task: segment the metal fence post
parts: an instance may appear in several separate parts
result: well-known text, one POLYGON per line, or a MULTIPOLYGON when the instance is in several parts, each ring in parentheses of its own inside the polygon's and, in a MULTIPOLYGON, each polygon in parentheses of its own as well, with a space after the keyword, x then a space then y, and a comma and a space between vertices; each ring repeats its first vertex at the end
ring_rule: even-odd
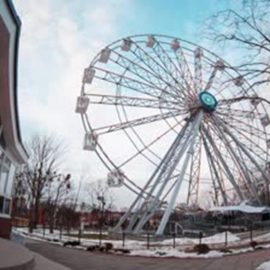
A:
POLYGON ((176 239, 176 234, 174 232, 173 235, 173 248, 177 247, 176 246, 176 240, 175 237, 176 239))
POLYGON ((126 246, 125 245, 125 232, 123 230, 122 235, 122 247, 126 246))
POLYGON ((147 233, 147 249, 151 248, 150 247, 150 235, 151 234, 147 233))

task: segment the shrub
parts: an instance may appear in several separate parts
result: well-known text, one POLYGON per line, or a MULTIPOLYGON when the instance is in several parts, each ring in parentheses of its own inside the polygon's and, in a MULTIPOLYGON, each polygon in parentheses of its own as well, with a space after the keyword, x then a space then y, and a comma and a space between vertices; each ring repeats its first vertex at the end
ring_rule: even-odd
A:
POLYGON ((199 254, 205 254, 209 252, 210 251, 210 247, 209 249, 208 245, 204 244, 197 244, 199 245, 195 245, 193 249, 193 250, 199 254))
POLYGON ((253 241, 251 241, 250 244, 250 246, 254 249, 257 247, 258 243, 259 242, 253 241))
POLYGON ((98 245, 93 245, 95 246, 88 246, 86 250, 92 252, 96 251, 100 248, 99 247, 98 245))
POLYGON ((113 244, 108 242, 106 243, 105 244, 105 251, 108 251, 113 249, 113 244))
POLYGON ((64 247, 69 246, 76 246, 80 245, 80 241, 67 241, 65 242, 64 242, 63 246, 66 246, 64 247))
POLYGON ((231 253, 233 252, 229 249, 227 248, 224 248, 220 249, 220 252, 227 253, 231 253))

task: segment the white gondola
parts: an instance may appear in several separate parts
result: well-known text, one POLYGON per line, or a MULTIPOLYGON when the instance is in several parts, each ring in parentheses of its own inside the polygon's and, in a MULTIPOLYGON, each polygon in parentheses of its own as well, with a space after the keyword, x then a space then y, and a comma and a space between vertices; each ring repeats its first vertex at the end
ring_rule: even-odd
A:
POLYGON ((98 140, 98 136, 97 134, 93 132, 94 133, 86 133, 84 139, 84 143, 83 148, 84 150, 93 151, 96 149, 97 144, 98 140))
POLYGON ((239 76, 233 79, 235 85, 239 87, 243 85, 244 84, 244 80, 243 76, 239 76))
POLYGON ((107 176, 107 183, 109 187, 121 187, 124 183, 124 173, 120 170, 114 170, 110 172, 109 172, 107 176))
POLYGON ((151 36, 148 36, 148 38, 146 42, 146 46, 150 48, 151 48, 155 45, 156 41, 153 35, 149 35, 151 36))
POLYGON ((109 48, 106 48, 102 50, 100 54, 99 61, 99 62, 103 63, 107 63, 110 57, 111 51, 109 48))
POLYGON ((91 84, 95 75, 95 71, 96 73, 95 69, 91 68, 87 68, 86 70, 85 68, 83 79, 83 83, 86 83, 91 84))
POLYGON ((270 124, 270 119, 268 114, 265 114, 264 116, 260 118, 260 119, 262 126, 266 127, 267 126, 270 124))
POLYGON ((121 44, 121 49, 124 51, 129 51, 131 47, 132 42, 131 39, 127 38, 128 39, 123 39, 122 46, 121 44))
POLYGON ((175 40, 172 40, 171 45, 171 49, 175 51, 176 51, 180 48, 180 44, 178 40, 177 39, 173 39, 175 40))
POLYGON ((86 113, 89 103, 89 98, 85 96, 79 96, 77 99, 76 109, 75 112, 78 113, 82 113, 80 114, 86 113))
POLYGON ((222 60, 218 60, 215 64, 216 69, 220 71, 223 71, 225 69, 225 65, 223 61, 222 60))
POLYGON ((254 107, 258 107, 257 106, 261 101, 258 97, 257 95, 254 95, 250 101, 250 102, 254 107))
POLYGON ((203 57, 203 50, 199 47, 195 49, 194 53, 196 58, 200 58, 203 57))

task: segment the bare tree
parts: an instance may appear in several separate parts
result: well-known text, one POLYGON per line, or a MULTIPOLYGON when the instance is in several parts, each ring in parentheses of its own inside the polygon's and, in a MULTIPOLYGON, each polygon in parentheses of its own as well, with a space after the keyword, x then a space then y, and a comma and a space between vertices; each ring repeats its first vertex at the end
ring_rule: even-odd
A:
POLYGON ((235 53, 235 50, 240 49, 240 55, 242 56, 239 62, 235 67, 250 83, 252 87, 262 85, 267 85, 270 81, 270 67, 269 63, 270 57, 270 15, 270 1, 266 0, 243 0, 241 8, 229 9, 223 10, 214 15, 206 22, 207 36, 209 38, 223 47, 223 49, 229 49, 235 53))
POLYGON ((101 196, 104 200, 106 204, 106 208, 111 208, 111 207, 113 204, 114 198, 113 200, 113 195, 108 185, 105 180, 98 180, 95 182, 87 183, 85 189, 87 194, 88 200, 89 203, 92 209, 96 209, 99 208, 100 202, 100 201, 101 196))
POLYGON ((69 198, 70 193, 71 189, 71 183, 70 181, 71 175, 69 174, 66 175, 60 174, 55 177, 54 181, 50 181, 46 187, 45 192, 44 190, 45 210, 45 218, 47 222, 48 220, 49 225, 50 233, 53 233, 56 224, 57 214, 58 211, 61 207, 62 206, 66 204, 69 198))
MULTIPOLYGON (((94 182, 86 183, 85 188, 86 194, 85 199, 85 209, 92 213, 98 217, 99 226, 101 229, 101 226, 106 225, 110 225, 112 217, 111 211, 112 213, 114 199, 113 194, 106 181, 104 180, 98 180, 94 182)), ((96 226, 95 220, 95 225, 93 226, 96 226)))
POLYGON ((40 208, 40 204, 43 197, 46 189, 59 175, 58 171, 59 169, 59 164, 62 153, 63 155, 64 149, 63 144, 51 136, 42 136, 34 135, 28 144, 26 144, 28 151, 29 155, 29 159, 26 165, 22 169, 16 176, 16 180, 17 185, 23 186, 28 200, 30 209, 29 220, 29 230, 32 231, 37 225, 40 208))

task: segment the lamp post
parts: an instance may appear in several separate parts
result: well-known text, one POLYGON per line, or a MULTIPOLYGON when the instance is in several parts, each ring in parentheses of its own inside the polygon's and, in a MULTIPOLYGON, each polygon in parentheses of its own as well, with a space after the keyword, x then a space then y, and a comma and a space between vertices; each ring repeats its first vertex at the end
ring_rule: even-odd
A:
POLYGON ((99 221, 99 245, 101 248, 102 240, 102 236, 103 222, 104 212, 105 200, 103 196, 99 196, 98 195, 97 200, 100 201, 101 205, 101 217, 99 221))

